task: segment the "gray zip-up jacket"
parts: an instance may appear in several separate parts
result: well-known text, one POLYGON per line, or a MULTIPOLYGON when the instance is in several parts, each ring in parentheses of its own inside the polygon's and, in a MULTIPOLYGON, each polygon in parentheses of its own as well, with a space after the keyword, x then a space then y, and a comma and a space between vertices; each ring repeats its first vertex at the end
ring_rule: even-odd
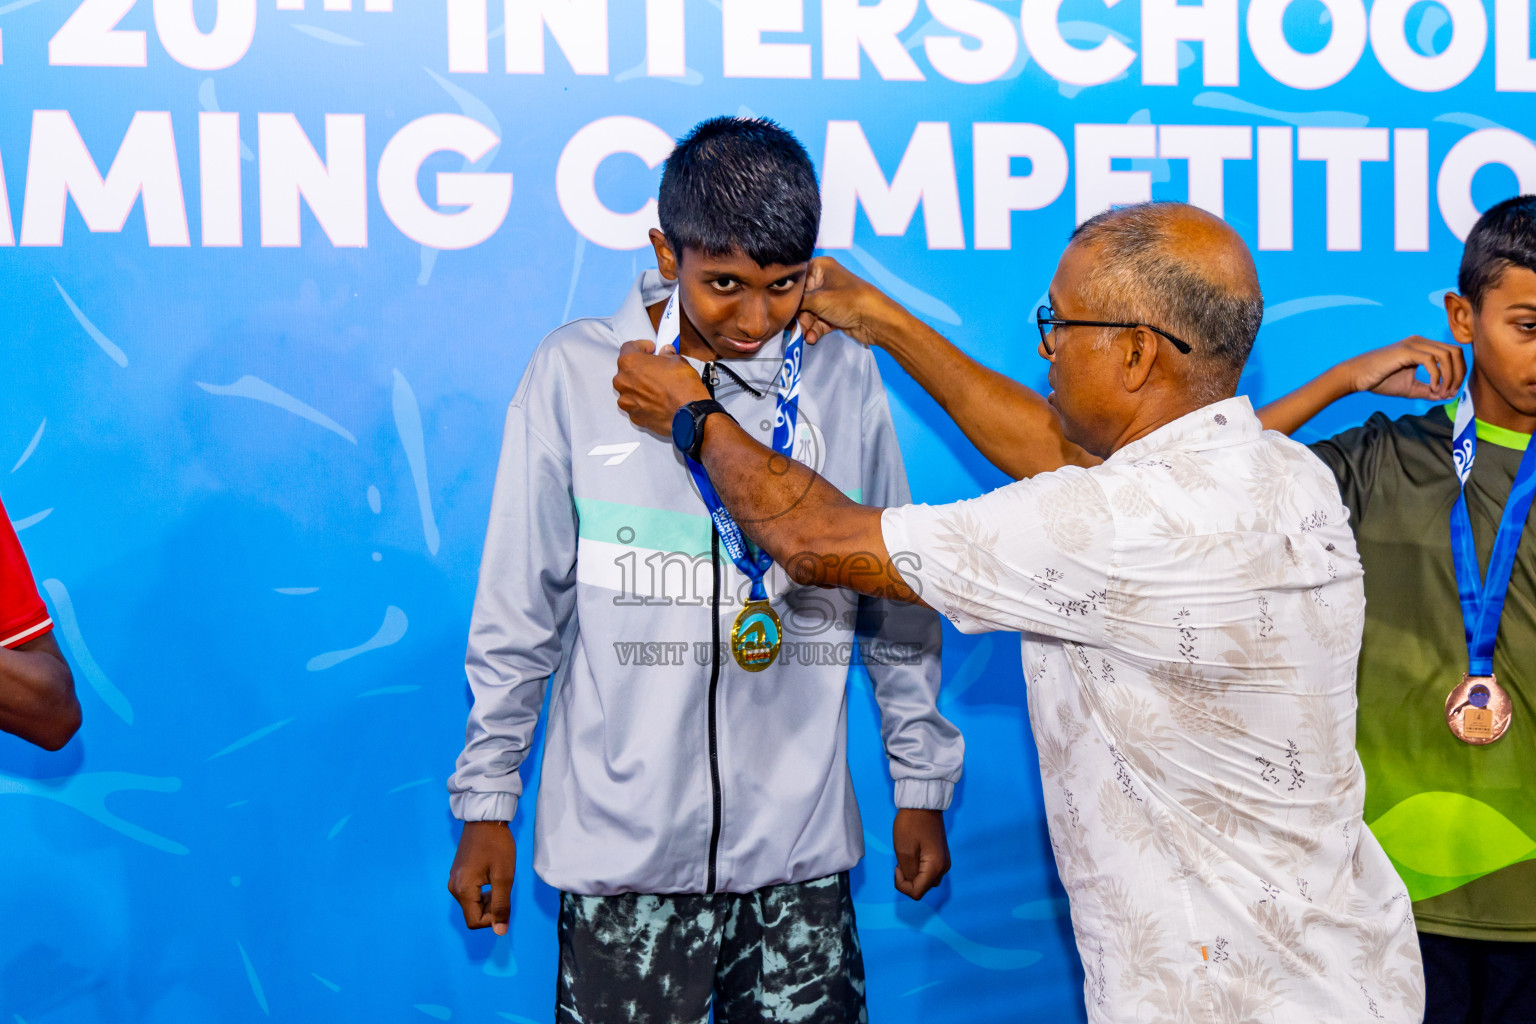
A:
MULTIPOLYGON (((613 318, 580 320, 553 331, 535 352, 508 412, 465 663, 474 699, 462 754, 449 784, 453 813, 463 820, 511 820, 523 788, 519 772, 539 717, 547 679, 553 679, 535 824, 535 871, 552 886, 579 894, 748 892, 769 885, 810 880, 852 868, 863 854, 862 827, 846 762, 847 664, 856 640, 874 687, 898 807, 945 809, 961 771, 964 741, 936 707, 940 678, 940 625, 932 610, 793 584, 777 565, 766 581, 784 628, 784 649, 771 668, 750 674, 732 660, 727 640, 749 586, 716 540, 682 457, 669 442, 639 429, 618 409, 611 383, 622 342, 656 337, 646 307, 666 299, 672 286, 655 271, 645 272, 613 318)), ((835 334, 805 349, 796 455, 857 500, 883 506, 909 503, 905 472, 874 357, 853 340, 835 334)), ((782 342, 774 342, 752 359, 721 362, 763 395, 758 398, 720 371, 717 397, 747 430, 765 441, 770 438, 782 342)))

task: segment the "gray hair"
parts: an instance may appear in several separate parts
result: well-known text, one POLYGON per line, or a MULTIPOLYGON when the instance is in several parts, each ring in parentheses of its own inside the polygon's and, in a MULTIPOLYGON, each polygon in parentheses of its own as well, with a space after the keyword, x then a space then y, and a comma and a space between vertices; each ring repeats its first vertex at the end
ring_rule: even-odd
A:
POLYGON ((1188 216, 1196 209, 1183 203, 1153 202, 1115 208, 1085 221, 1071 236, 1072 243, 1095 246, 1098 257, 1083 290, 1096 318, 1151 324, 1176 336, 1191 346, 1195 372, 1187 379, 1202 401, 1209 402, 1233 395, 1263 320, 1264 305, 1250 258, 1243 267, 1235 267, 1218 252, 1196 258, 1173 251, 1173 223, 1188 216))

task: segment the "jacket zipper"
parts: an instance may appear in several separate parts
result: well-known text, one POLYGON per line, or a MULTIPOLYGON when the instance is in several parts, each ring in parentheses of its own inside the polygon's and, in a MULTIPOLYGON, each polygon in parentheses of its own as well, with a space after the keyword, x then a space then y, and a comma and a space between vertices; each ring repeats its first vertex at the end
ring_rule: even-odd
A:
MULTIPOLYGON (((710 766, 712 798, 712 823, 708 855, 706 894, 714 894, 717 884, 717 855, 722 823, 722 792, 720 776, 717 725, 717 693, 721 667, 720 654, 720 627, 719 612, 722 583, 718 532, 711 528, 713 582, 711 664, 711 674, 708 695, 708 750, 710 766)), ((713 397, 719 380, 715 365, 712 361, 705 367, 704 382, 713 397)))

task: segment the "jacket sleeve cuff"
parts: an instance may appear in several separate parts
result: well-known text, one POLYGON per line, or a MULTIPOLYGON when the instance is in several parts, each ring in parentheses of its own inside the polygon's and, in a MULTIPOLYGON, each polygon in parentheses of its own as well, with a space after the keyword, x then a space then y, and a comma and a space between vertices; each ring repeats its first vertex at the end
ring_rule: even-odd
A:
POLYGON ((453 794, 450 798, 450 808, 455 817, 463 821, 511 821, 516 813, 519 799, 517 795, 509 793, 480 793, 466 792, 453 794))
POLYGON ((895 782, 894 799, 896 807, 903 809, 946 810, 950 805, 953 795, 954 783, 946 780, 938 779, 900 779, 895 782))

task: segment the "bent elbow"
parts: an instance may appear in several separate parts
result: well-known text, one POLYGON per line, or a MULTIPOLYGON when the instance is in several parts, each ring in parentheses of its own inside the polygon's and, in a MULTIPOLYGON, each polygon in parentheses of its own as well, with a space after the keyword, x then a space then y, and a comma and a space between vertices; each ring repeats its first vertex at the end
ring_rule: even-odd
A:
POLYGON ((880 510, 854 504, 845 500, 844 506, 825 509, 812 519, 796 524, 796 529, 781 537, 781 549, 792 553, 780 561, 790 579, 799 586, 859 588, 854 579, 864 566, 876 564, 873 552, 877 550, 880 510), (871 515, 874 523, 873 540, 871 534, 871 515))
POLYGON ((82 725, 83 713, 74 686, 73 676, 67 664, 59 660, 57 673, 51 681, 51 686, 56 696, 43 724, 42 733, 34 742, 44 749, 51 751, 62 749, 77 733, 82 725))
POLYGON ((71 695, 67 706, 63 707, 51 717, 34 741, 42 749, 52 752, 60 751, 76 735, 82 724, 82 711, 77 699, 71 695))
POLYGON ((824 566, 820 557, 810 551, 803 551, 789 559, 785 565, 786 574, 796 585, 804 587, 821 585, 824 581, 824 566))

